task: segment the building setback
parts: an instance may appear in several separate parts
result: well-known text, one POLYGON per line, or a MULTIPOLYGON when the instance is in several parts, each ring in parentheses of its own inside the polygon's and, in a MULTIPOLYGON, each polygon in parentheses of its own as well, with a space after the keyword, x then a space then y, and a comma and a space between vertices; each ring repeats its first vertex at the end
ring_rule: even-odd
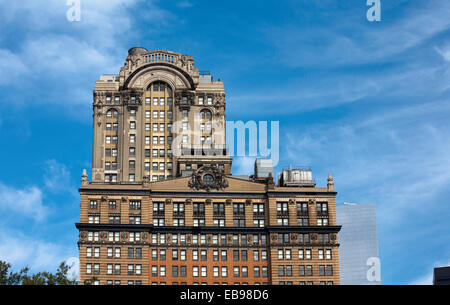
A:
POLYGON ((346 285, 374 285, 381 284, 381 269, 379 257, 376 221, 376 213, 375 204, 345 204, 336 206, 337 218, 337 223, 343 227, 339 234, 340 248, 340 266, 341 284, 346 285))
POLYGON ((274 182, 270 161, 256 160, 254 174, 245 179, 230 175, 232 161, 225 146, 225 93, 223 82, 213 80, 211 74, 197 71, 191 56, 163 50, 149 51, 140 47, 131 49, 118 76, 102 76, 95 84, 93 110, 93 160, 91 181, 83 171, 80 190, 80 222, 75 224, 79 231, 80 284, 280 284, 340 284, 337 234, 341 228, 336 222, 334 181, 330 173, 326 187, 317 187, 309 169, 288 169, 280 173, 278 186, 274 182))

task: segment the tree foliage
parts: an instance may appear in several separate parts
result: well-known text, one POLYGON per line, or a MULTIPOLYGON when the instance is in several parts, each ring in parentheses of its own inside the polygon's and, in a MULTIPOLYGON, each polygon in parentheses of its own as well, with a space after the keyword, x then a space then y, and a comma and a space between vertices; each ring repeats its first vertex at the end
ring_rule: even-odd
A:
POLYGON ((68 279, 68 273, 71 267, 64 262, 60 264, 55 274, 48 272, 40 272, 33 274, 29 274, 30 268, 26 267, 17 272, 9 271, 11 267, 11 264, 0 260, 0 285, 76 285, 77 283, 76 279, 68 279))

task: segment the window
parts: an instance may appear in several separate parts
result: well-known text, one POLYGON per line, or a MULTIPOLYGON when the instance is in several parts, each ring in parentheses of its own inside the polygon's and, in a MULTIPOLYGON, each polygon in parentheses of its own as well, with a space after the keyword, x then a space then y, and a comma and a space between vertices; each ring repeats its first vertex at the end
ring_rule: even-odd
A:
POLYGON ((319 216, 328 215, 328 204, 325 202, 320 202, 316 204, 317 211, 317 215, 319 216))
POLYGON ((268 267, 263 266, 262 268, 261 266, 262 273, 262 277, 268 277, 268 267))
POLYGON ((115 264, 115 267, 114 272, 116 275, 120 275, 121 273, 121 265, 119 264, 115 264))
POLYGON ((304 265, 300 265, 299 268, 299 276, 305 276, 305 267, 304 265))
MULTIPOLYGON (((142 248, 138 248, 134 249, 136 250, 135 258, 138 259, 142 258, 142 248)), ((141 265, 136 265, 139 266, 141 265)))
POLYGON ((198 99, 198 103, 199 105, 203 105, 204 103, 204 97, 199 97, 198 99))
POLYGON ((107 273, 108 275, 112 275, 113 273, 113 264, 107 264, 107 273))
POLYGON ((135 128, 136 130, 136 122, 135 121, 131 121, 130 124, 130 129, 134 130, 135 128))
POLYGON ((199 267, 197 266, 193 266, 193 277, 198 277, 199 275, 199 267))
POLYGON ((331 265, 327 265, 326 268, 326 275, 329 276, 333 275, 333 266, 331 265))
POLYGON ((244 266, 242 268, 242 277, 248 277, 248 267, 244 266))
POLYGON ((256 266, 255 268, 254 266, 254 277, 260 277, 260 267, 256 266))
POLYGON ((313 274, 313 270, 311 265, 307 265, 306 268, 306 275, 308 276, 312 276, 313 274))
POLYGON ((234 266, 233 271, 234 278, 235 277, 239 277, 240 275, 240 268, 238 266, 234 266))
POLYGON ((299 243, 309 243, 310 241, 309 234, 304 234, 300 233, 299 236, 299 243))
POLYGON ((96 209, 98 207, 97 202, 97 200, 91 200, 90 203, 90 208, 92 209, 96 209))
POLYGON ((133 275, 134 273, 134 265, 130 264, 128 266, 128 275, 133 275))
POLYGON ((203 120, 210 120, 212 119, 212 115, 211 111, 207 110, 202 110, 200 113, 202 121, 203 120))
POLYGON ((92 274, 92 264, 86 264, 86 274, 92 274))
POLYGON ((289 214, 288 207, 288 203, 286 202, 277 202, 277 215, 280 216, 288 216, 289 214))
POLYGON ((234 203, 233 206, 233 214, 237 216, 238 215, 245 215, 245 208, 244 203, 234 203))
POLYGON ((318 218, 317 221, 317 225, 320 226, 328 226, 328 218, 318 218))
POLYGON ((242 250, 241 253, 241 260, 243 261, 247 261, 247 250, 242 250))
POLYGON ((207 251, 205 250, 201 250, 201 259, 202 261, 206 261, 207 259, 207 251))
POLYGON ((129 206, 130 210, 140 210, 141 208, 141 201, 140 201, 133 200, 129 202, 129 206))
POLYGON ((207 268, 206 266, 202 266, 201 269, 201 275, 202 277, 206 277, 207 275, 207 268))
POLYGON ((292 267, 291 265, 287 265, 286 268, 286 276, 292 276, 292 267))
POLYGON ((282 266, 278 266, 278 276, 285 276, 285 271, 284 266, 280 265, 282 266))

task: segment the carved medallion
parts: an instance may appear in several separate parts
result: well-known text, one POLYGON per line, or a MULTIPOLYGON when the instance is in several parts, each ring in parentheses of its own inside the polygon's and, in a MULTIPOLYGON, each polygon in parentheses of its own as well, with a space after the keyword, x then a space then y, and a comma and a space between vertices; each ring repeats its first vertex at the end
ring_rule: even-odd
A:
POLYGON ((192 176, 188 183, 188 186, 193 189, 198 190, 202 189, 208 191, 212 189, 219 190, 223 190, 228 187, 228 183, 227 179, 222 170, 220 170, 217 166, 213 165, 205 165, 198 169, 193 171, 192 176))

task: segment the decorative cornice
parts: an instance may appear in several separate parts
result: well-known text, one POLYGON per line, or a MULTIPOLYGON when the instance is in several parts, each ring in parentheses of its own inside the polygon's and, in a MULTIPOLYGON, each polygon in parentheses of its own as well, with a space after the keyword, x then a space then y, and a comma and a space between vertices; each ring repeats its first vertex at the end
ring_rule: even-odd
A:
POLYGON ((184 226, 155 226, 148 224, 133 225, 129 224, 98 224, 76 223, 75 225, 78 230, 87 230, 100 231, 104 230, 119 231, 152 232, 159 233, 206 233, 204 234, 213 233, 253 233, 336 233, 340 231, 341 226, 276 226, 254 227, 224 227, 206 226, 202 227, 184 226))

